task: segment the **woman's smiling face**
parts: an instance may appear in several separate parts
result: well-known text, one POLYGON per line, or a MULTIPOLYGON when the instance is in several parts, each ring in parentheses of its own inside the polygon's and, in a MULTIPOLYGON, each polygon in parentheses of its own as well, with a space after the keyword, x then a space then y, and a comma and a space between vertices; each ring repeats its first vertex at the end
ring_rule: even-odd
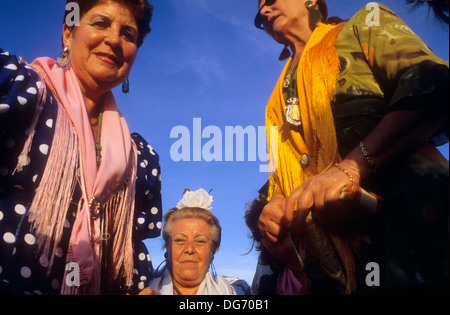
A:
POLYGON ((95 90, 105 92, 121 84, 127 77, 133 65, 137 55, 137 46, 138 28, 132 12, 126 5, 110 0, 100 2, 82 16, 80 20, 80 25, 73 28, 64 25, 63 36, 64 45, 70 48, 69 54, 72 67, 81 85, 86 91, 95 90))

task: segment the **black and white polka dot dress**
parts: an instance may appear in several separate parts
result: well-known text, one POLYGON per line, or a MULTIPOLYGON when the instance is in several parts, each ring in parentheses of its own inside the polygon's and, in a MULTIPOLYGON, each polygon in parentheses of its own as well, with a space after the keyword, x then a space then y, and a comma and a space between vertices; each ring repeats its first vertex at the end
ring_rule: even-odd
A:
MULTIPOLYGON (((73 223, 75 219, 80 192, 79 187, 74 193, 73 200, 64 224, 63 235, 55 253, 52 269, 48 272, 49 258, 37 255, 37 242, 29 223, 27 213, 36 189, 39 185, 50 151, 54 133, 54 127, 57 114, 57 103, 49 88, 42 112, 38 117, 28 158, 22 171, 14 173, 18 157, 30 132, 30 127, 35 117, 39 86, 45 84, 35 72, 15 57, 0 49, 0 229, 0 294, 59 294, 62 284, 66 260, 66 253, 73 223)), ((134 260, 134 285, 129 290, 136 292, 146 287, 151 279, 154 271, 149 254, 143 240, 160 236, 162 214, 161 193, 161 181, 159 157, 150 145, 137 133, 130 136, 138 148, 138 167, 137 171, 133 242, 134 260)))

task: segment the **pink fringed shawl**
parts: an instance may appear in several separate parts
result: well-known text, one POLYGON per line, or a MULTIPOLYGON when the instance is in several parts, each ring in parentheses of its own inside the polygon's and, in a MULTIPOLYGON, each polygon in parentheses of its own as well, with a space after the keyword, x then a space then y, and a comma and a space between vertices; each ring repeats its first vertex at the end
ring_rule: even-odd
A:
MULTIPOLYGON (((54 61, 48 58, 39 58, 32 63, 31 67, 37 71, 47 84, 42 84, 40 94, 45 93, 46 86, 52 89, 58 100, 59 109, 55 129, 55 134, 46 168, 29 211, 29 219, 35 231, 41 254, 49 258, 49 270, 53 262, 52 259, 60 241, 67 212, 77 182, 81 185, 82 196, 78 203, 78 210, 71 234, 67 257, 66 268, 61 291, 62 294, 100 294, 102 257, 104 256, 107 280, 111 285, 124 276, 127 285, 131 285, 133 265, 131 236, 133 219, 137 153, 134 143, 131 139, 127 123, 117 108, 112 92, 108 92, 104 99, 104 110, 101 134, 102 164, 97 168, 95 144, 89 119, 82 94, 73 70, 69 67, 65 69, 59 68, 54 61), (94 196, 100 200, 102 205, 100 217, 96 219, 91 216, 89 202, 94 196), (79 275, 73 273, 71 266, 79 267, 79 275), (74 277, 79 276, 79 281, 67 281, 69 277, 74 277)), ((19 159, 17 170, 21 169, 21 163, 28 153, 33 134, 31 134, 19 159)))

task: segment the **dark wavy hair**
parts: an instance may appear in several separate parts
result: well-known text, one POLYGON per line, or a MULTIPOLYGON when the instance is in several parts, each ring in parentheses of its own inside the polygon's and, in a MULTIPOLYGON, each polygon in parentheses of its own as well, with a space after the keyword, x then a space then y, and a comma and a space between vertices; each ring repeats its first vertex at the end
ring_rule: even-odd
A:
POLYGON ((427 1, 419 0, 406 0, 407 4, 412 4, 413 7, 416 8, 422 5, 427 4, 428 4, 429 7, 433 12, 438 20, 448 25, 449 25, 449 1, 437 0, 431 0, 427 1))
MULTIPOLYGON (((152 19, 154 7, 146 0, 112 0, 114 1, 128 6, 132 11, 138 27, 138 32, 137 45, 138 49, 143 43, 146 36, 151 32, 150 23, 152 19)), ((96 5, 106 0, 66 0, 66 4, 73 2, 78 4, 80 8, 80 18, 91 9, 96 5)), ((65 23, 67 15, 71 12, 65 10, 64 18, 63 22, 65 23)))

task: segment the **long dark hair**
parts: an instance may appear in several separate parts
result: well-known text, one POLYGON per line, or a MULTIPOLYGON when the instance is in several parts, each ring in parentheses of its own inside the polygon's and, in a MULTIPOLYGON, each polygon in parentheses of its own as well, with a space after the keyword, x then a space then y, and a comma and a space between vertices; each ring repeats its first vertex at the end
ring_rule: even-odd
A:
POLYGON ((421 6, 426 3, 433 12, 438 20, 448 25, 449 25, 449 1, 439 0, 431 0, 427 1, 419 0, 406 0, 407 4, 412 4, 414 8, 420 7, 421 6))

